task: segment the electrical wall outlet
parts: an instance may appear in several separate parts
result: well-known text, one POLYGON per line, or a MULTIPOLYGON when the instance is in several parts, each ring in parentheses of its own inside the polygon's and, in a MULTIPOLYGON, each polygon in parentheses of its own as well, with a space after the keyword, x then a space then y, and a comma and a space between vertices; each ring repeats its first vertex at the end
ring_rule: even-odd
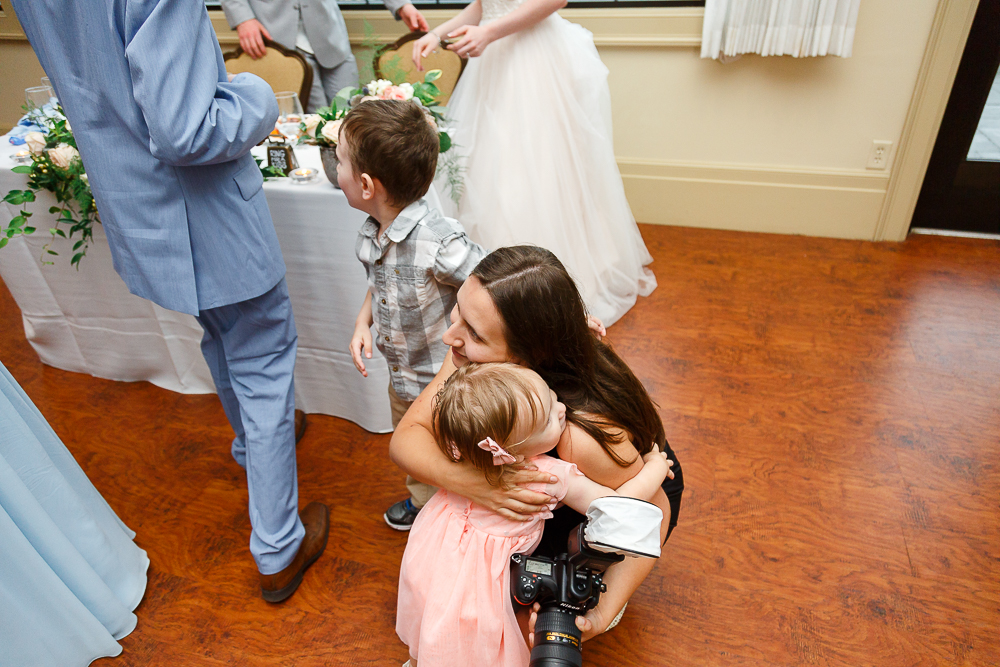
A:
POLYGON ((873 140, 867 163, 866 168, 870 170, 886 170, 893 142, 885 140, 873 140))

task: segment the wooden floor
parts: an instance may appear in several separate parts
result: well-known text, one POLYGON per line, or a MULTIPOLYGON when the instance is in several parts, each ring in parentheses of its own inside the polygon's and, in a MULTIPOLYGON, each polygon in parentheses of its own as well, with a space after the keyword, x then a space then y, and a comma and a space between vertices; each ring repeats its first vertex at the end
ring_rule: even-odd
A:
MULTIPOLYGON (((608 334, 658 401, 669 438, 683 465, 687 486, 679 525, 655 570, 633 599, 619 628, 585 645, 585 664, 597 666, 736 665, 993 665, 1000 658, 1000 242, 917 236, 900 245, 643 226, 660 285, 608 334)), ((380 665, 396 667, 407 655, 394 633, 395 590, 404 536, 385 527, 381 512, 401 496, 403 476, 386 458, 388 439, 332 417, 314 415, 299 451, 300 498, 328 502, 333 509, 330 545, 293 598, 278 607, 262 602, 248 548, 247 492, 241 470, 228 455, 230 430, 215 396, 180 396, 147 384, 104 381, 43 366, 24 339, 18 309, 4 288, 0 292, 0 356, 152 558, 149 583, 135 632, 123 640, 124 654, 109 665, 380 665)))

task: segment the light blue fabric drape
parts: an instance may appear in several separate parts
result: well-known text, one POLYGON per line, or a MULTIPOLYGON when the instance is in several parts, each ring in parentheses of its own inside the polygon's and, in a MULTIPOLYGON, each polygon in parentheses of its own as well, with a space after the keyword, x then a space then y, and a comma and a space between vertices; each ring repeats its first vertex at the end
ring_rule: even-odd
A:
POLYGON ((123 648, 116 642, 136 628, 134 610, 144 595, 149 560, 145 552, 133 543, 134 533, 124 525, 87 477, 47 422, 6 369, 0 363, 0 666, 72 667, 89 665, 95 658, 118 655, 123 648))

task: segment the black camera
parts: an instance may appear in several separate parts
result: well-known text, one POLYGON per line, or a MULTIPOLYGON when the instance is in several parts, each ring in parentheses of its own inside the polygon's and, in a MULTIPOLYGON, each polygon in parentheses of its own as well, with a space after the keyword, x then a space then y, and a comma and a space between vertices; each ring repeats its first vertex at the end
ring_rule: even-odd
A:
POLYGON ((593 549, 584 538, 585 521, 570 533, 566 552, 553 559, 537 557, 519 553, 511 556, 511 594, 515 602, 525 606, 537 601, 540 605, 534 630, 534 646, 531 651, 529 667, 582 667, 581 634, 575 623, 575 619, 598 604, 601 593, 606 591, 602 573, 612 564, 624 560, 624 555, 617 553, 607 553, 593 549))

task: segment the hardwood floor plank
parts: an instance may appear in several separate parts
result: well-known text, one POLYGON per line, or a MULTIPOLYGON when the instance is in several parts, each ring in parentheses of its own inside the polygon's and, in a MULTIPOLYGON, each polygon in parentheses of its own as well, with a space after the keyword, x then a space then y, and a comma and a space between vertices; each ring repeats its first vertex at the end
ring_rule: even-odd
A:
MULTIPOLYGON (((651 391, 684 470, 686 486, 678 527, 617 628, 585 645, 584 664, 623 667, 734 665, 843 666, 996 665, 1000 647, 1000 242, 918 235, 899 245, 643 225, 659 287, 609 330, 609 339, 651 391)), ((174 394, 145 383, 111 382, 44 366, 25 340, 19 311, 5 288, 0 290, 0 356, 152 559, 149 585, 121 657, 94 664, 148 666, 399 665, 408 654, 393 631, 398 567, 407 536, 387 528, 381 513, 404 494, 402 473, 387 460, 388 435, 373 435, 346 421, 315 414, 298 451, 300 499, 331 504, 330 546, 293 597, 279 606, 262 601, 249 548, 246 477, 228 453, 232 434, 216 397, 174 394)))

